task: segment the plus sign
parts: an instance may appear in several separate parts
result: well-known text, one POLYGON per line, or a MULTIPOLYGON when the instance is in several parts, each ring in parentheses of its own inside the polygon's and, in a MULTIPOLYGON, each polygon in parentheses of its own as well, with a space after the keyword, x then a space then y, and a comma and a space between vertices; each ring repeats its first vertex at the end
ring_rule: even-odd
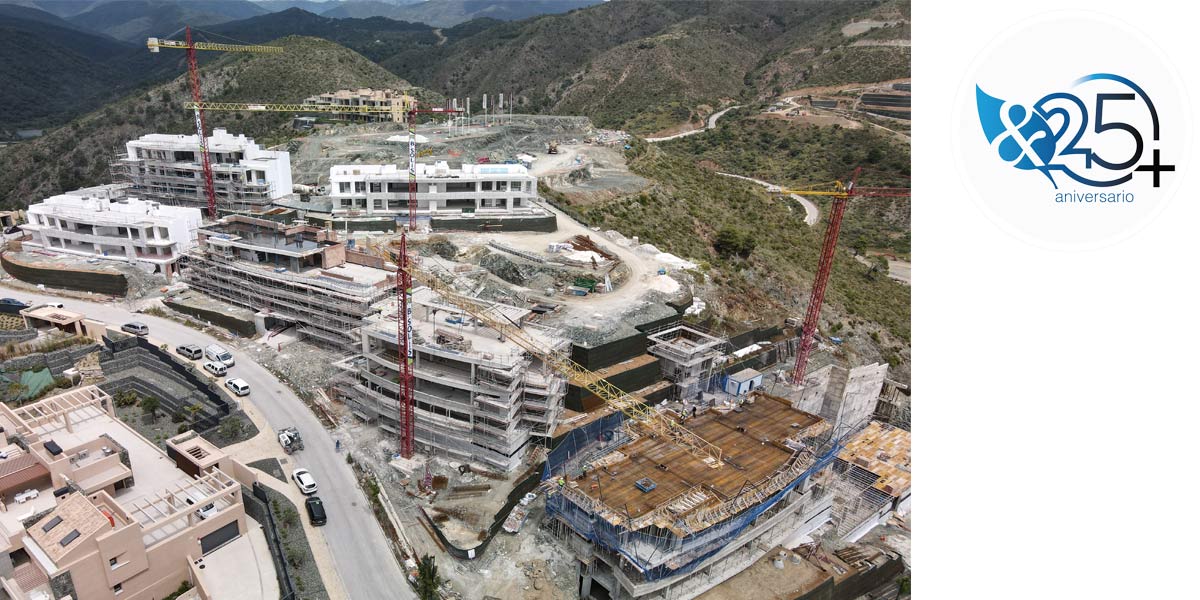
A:
POLYGON ((1139 171, 1148 171, 1153 173, 1153 187, 1159 187, 1160 183, 1160 176, 1162 172, 1171 171, 1175 171, 1175 165, 1164 165, 1159 162, 1160 158, 1160 150, 1156 148, 1153 152, 1153 160, 1152 164, 1139 166, 1134 170, 1139 171))

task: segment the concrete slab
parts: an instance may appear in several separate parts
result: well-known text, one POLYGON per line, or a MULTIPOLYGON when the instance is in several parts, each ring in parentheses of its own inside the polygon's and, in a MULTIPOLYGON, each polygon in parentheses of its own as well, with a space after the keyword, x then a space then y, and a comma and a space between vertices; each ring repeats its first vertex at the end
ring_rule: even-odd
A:
POLYGON ((212 598, 235 600, 273 600, 279 598, 279 588, 269 548, 263 530, 253 519, 247 518, 250 530, 244 535, 202 558, 204 567, 200 572, 204 586, 212 598))

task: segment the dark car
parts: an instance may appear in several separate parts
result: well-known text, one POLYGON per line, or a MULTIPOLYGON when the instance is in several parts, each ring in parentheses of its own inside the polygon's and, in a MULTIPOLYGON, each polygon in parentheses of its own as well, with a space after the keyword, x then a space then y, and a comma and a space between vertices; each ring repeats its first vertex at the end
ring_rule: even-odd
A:
POLYGON ((20 306, 24 307, 29 305, 22 301, 18 300, 14 298, 6 298, 8 297, 0 299, 0 304, 7 305, 16 306, 20 306))
POLYGON ((322 500, 318 497, 313 496, 306 499, 305 504, 306 510, 309 516, 310 522, 313 526, 320 526, 326 524, 327 520, 326 514, 322 500))

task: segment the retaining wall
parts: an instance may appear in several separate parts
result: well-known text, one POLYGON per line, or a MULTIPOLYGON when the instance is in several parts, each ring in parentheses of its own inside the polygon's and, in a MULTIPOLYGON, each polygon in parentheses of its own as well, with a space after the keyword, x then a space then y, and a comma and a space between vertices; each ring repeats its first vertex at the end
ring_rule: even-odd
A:
POLYGON ((256 328, 253 319, 247 320, 223 312, 213 311, 182 303, 170 302, 164 300, 163 304, 173 310, 213 324, 246 337, 253 337, 256 333, 256 328))
MULTIPOLYGON (((661 368, 660 361, 654 360, 645 365, 606 377, 606 380, 625 392, 632 392, 653 384, 661 379, 661 368)), ((564 407, 577 412, 587 412, 595 409, 602 405, 603 401, 587 389, 570 384, 564 397, 564 407)))
POLYGON ((0 265, 4 270, 17 279, 33 284, 43 284, 47 287, 117 296, 125 296, 128 288, 126 277, 122 274, 85 270, 43 267, 15 262, 6 253, 0 253, 0 265))
POLYGON ((29 370, 39 370, 43 368, 48 368, 53 376, 57 377, 62 376, 64 371, 73 367, 76 361, 86 355, 99 350, 99 344, 88 344, 86 345, 74 346, 44 353, 38 352, 0 362, 0 372, 11 373, 18 373, 29 370))
MULTIPOLYGON (((526 494, 537 488, 541 481, 541 472, 540 468, 535 468, 528 477, 518 483, 510 493, 505 504, 496 514, 484 540, 478 545, 468 549, 463 549, 454 545, 448 540, 434 521, 425 512, 421 507, 421 518, 425 519, 448 553, 453 557, 464 560, 472 560, 481 557, 496 534, 502 532, 502 527, 510 512, 526 494)), ((525 526, 531 526, 527 522, 525 526)))
POLYGON ((13 330, 0 330, 0 345, 11 343, 17 343, 27 341, 37 337, 37 330, 31 329, 13 330))
POLYGON ((557 221, 555 215, 552 214, 540 217, 492 217, 454 218, 446 219, 432 218, 431 227, 434 231, 481 231, 485 226, 490 231, 526 231, 550 233, 557 230, 557 221))
POLYGON ((108 380, 99 386, 110 395, 128 389, 157 398, 165 412, 173 414, 197 403, 203 408, 202 415, 195 419, 194 429, 201 431, 217 426, 221 418, 230 414, 232 410, 231 404, 212 382, 198 373, 194 367, 181 364, 168 353, 152 345, 143 338, 129 336, 121 340, 105 336, 100 365, 108 380))

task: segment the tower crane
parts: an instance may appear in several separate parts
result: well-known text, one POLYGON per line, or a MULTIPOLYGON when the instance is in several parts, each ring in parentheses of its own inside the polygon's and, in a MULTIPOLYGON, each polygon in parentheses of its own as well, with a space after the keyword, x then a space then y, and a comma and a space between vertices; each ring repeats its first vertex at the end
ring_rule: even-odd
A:
POLYGON ((417 113, 461 113, 461 109, 434 107, 420 110, 414 101, 407 106, 407 122, 409 154, 408 217, 407 228, 401 230, 400 251, 397 260, 398 269, 396 278, 399 314, 397 318, 399 350, 398 355, 400 383, 400 400, 401 456, 407 459, 413 457, 415 433, 415 376, 413 371, 414 353, 412 338, 412 271, 407 250, 407 232, 415 230, 417 205, 416 160, 417 156, 416 145, 415 122, 417 113))
POLYGON ((209 219, 216 219, 216 197, 213 176, 205 131, 203 110, 199 107, 202 100, 196 51, 201 50, 260 53, 281 53, 284 48, 273 46, 224 44, 193 41, 190 26, 185 29, 185 41, 162 39, 152 37, 147 39, 147 48, 155 54, 162 48, 186 49, 188 62, 189 78, 192 91, 195 126, 199 142, 209 219))
POLYGON ((847 182, 837 181, 825 189, 798 190, 794 189, 781 189, 779 193, 812 196, 830 196, 833 202, 825 234, 818 268, 811 292, 805 318, 802 325, 800 347, 797 354, 791 380, 792 384, 798 386, 803 384, 808 360, 810 356, 828 281, 830 274, 842 221, 848 200, 854 197, 906 197, 912 194, 907 188, 863 187, 857 186, 857 181, 862 169, 857 167, 847 182))

